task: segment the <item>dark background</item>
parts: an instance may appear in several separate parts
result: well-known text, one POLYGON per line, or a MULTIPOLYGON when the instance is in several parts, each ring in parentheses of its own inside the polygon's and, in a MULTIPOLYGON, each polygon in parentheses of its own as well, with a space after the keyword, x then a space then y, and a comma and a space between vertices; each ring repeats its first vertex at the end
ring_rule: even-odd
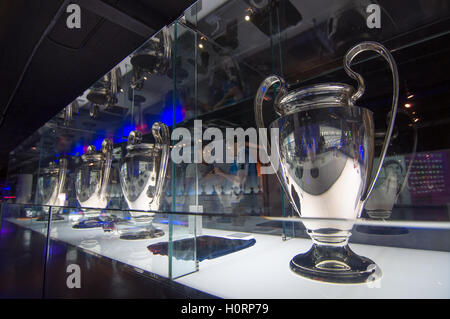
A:
POLYGON ((165 25, 170 23, 195 1, 189 0, 165 0, 162 6, 160 1, 144 0, 91 0, 87 1, 37 0, 0 0, 0 109, 0 137, 0 180, 6 177, 9 152, 72 101, 99 78, 165 25), (67 14, 65 9, 69 3, 79 3, 81 8, 81 29, 69 29, 66 25, 67 14))

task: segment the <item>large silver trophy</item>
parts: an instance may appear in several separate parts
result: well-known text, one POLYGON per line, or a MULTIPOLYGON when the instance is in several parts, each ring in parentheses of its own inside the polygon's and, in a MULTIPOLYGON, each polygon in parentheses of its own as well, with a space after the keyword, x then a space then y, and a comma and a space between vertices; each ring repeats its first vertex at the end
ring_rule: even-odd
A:
POLYGON ((277 153, 280 165, 272 164, 284 189, 288 196, 293 207, 301 217, 309 235, 313 241, 313 246, 308 252, 297 255, 290 261, 290 268, 296 273, 307 278, 326 282, 341 283, 361 283, 373 281, 381 277, 381 270, 372 260, 355 254, 347 245, 355 219, 360 216, 365 203, 373 188, 383 163, 392 133, 398 103, 398 74, 395 62, 389 51, 380 44, 373 42, 363 42, 351 48, 344 57, 345 70, 349 76, 358 81, 358 89, 343 83, 328 83, 309 86, 288 93, 283 79, 278 76, 271 76, 264 80, 258 90, 255 100, 255 116, 258 127, 264 127, 262 111, 263 100, 271 87, 278 83, 279 90, 274 103, 275 110, 280 117, 271 123, 271 128, 279 129, 279 138, 275 140, 271 150, 277 153), (371 173, 374 160, 374 123, 371 110, 353 104, 364 94, 365 86, 362 76, 351 69, 350 65, 355 56, 364 51, 375 51, 388 61, 393 75, 393 90, 392 111, 375 176, 371 179, 371 173))
POLYGON ((121 233, 121 239, 144 239, 158 237, 164 234, 162 230, 155 228, 152 224, 153 217, 160 206, 165 181, 169 155, 170 136, 168 127, 164 123, 157 122, 152 125, 152 132, 155 139, 155 143, 142 143, 142 134, 138 131, 132 131, 128 136, 127 154, 120 163, 120 182, 124 196, 130 210, 131 219, 128 225, 120 224, 116 225, 121 233))
POLYGON ((101 220, 96 219, 100 213, 99 210, 106 208, 109 200, 107 192, 107 188, 110 180, 111 170, 113 155, 113 142, 109 139, 103 139, 102 147, 99 153, 93 145, 88 146, 86 153, 82 157, 82 163, 77 173, 75 185, 77 199, 83 211, 85 219, 73 226, 75 228, 81 228, 102 227, 101 220))
POLYGON ((38 198, 37 202, 43 206, 43 215, 37 219, 40 221, 48 221, 49 217, 49 210, 51 205, 52 213, 52 221, 65 219, 59 215, 61 208, 58 206, 63 206, 65 201, 66 195, 64 192, 66 181, 68 161, 64 158, 60 158, 57 165, 54 161, 50 162, 48 166, 42 169, 38 177, 37 194, 38 198))

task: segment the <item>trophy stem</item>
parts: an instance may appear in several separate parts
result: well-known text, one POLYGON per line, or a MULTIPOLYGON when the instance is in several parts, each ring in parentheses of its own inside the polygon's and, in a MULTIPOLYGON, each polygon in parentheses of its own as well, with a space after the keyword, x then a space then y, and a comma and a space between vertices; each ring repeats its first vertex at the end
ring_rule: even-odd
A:
POLYGON ((291 260, 290 265, 291 270, 297 274, 310 279, 330 283, 354 284, 363 283, 369 283, 381 278, 382 274, 380 268, 371 260, 365 257, 360 256, 354 253, 349 247, 347 243, 348 237, 344 244, 334 244, 328 245, 315 241, 311 249, 307 252, 296 256, 291 260))
POLYGON ((334 246, 338 247, 347 246, 350 235, 351 237, 351 232, 347 230, 340 230, 332 228, 322 228, 317 230, 312 230, 308 229, 307 231, 309 235, 312 239, 314 244, 328 246, 334 246))
POLYGON ((392 211, 390 210, 366 210, 367 213, 370 218, 375 219, 389 219, 392 213, 392 211))

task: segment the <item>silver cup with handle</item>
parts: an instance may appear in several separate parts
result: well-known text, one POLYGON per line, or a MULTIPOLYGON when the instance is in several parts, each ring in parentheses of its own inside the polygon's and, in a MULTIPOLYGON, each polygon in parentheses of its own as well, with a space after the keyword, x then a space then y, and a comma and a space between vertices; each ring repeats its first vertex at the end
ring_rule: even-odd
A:
POLYGON ((359 283, 370 282, 381 278, 381 271, 378 265, 368 258, 357 255, 348 247, 348 242, 354 222, 359 217, 380 172, 390 141, 397 111, 399 83, 396 64, 388 49, 375 42, 363 42, 352 47, 344 56, 344 68, 348 75, 358 81, 358 89, 343 83, 328 83, 312 85, 288 92, 285 82, 281 77, 274 75, 270 76, 263 81, 258 90, 254 101, 256 122, 259 128, 264 128, 263 113, 263 102, 271 87, 275 85, 279 89, 273 104, 279 118, 271 123, 270 128, 278 129, 279 135, 273 142, 271 149, 278 156, 279 164, 272 162, 273 167, 295 211, 300 215, 309 235, 313 241, 313 246, 308 252, 297 255, 290 262, 290 269, 305 278, 334 283, 359 283), (372 112, 364 107, 358 106, 354 103, 364 94, 365 86, 362 76, 351 69, 350 64, 357 55, 365 51, 375 51, 388 61, 393 77, 393 94, 391 114, 378 165, 375 175, 371 178, 372 167, 374 162, 374 122, 372 112))

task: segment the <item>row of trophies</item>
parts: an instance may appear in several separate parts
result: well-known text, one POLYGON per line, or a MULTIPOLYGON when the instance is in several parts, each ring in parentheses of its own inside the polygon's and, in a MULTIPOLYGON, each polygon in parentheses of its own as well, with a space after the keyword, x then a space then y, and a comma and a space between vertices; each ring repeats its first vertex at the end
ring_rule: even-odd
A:
MULTIPOLYGON (((396 117, 399 91, 399 80, 395 61, 387 49, 375 42, 363 42, 352 47, 344 57, 344 67, 347 74, 358 82, 358 89, 344 83, 329 83, 313 85, 288 92, 285 82, 281 77, 274 75, 265 79, 260 86, 254 99, 255 117, 258 128, 264 128, 263 104, 269 91, 275 94, 274 109, 279 116, 269 127, 279 129, 279 137, 271 148, 277 152, 279 167, 272 163, 282 186, 289 198, 292 206, 301 218, 314 245, 308 252, 297 255, 290 261, 290 267, 293 272, 310 279, 334 283, 367 283, 381 278, 381 271, 378 265, 368 258, 357 255, 349 247, 348 243, 355 220, 360 217, 374 187, 383 165, 393 131, 396 117), (354 104, 364 94, 365 86, 364 79, 350 68, 351 61, 363 51, 375 51, 388 61, 392 73, 393 93, 391 112, 378 163, 374 169, 375 132, 373 114, 369 109, 354 104), (326 143, 322 142, 334 138, 338 134, 341 143, 326 143)), ((156 142, 152 144, 142 143, 142 135, 137 131, 131 132, 128 138, 127 154, 120 163, 120 184, 131 215, 130 223, 140 226, 137 233, 131 235, 124 232, 122 239, 139 238, 150 238, 160 236, 164 233, 152 225, 154 214, 160 207, 169 158, 170 143, 169 128, 158 121, 151 129, 156 142)), ((77 177, 77 198, 81 206, 94 209, 106 208, 106 187, 111 170, 112 154, 112 141, 105 139, 99 152, 92 145, 82 157, 83 163, 77 177), (94 178, 97 182, 84 182, 84 178, 94 178)), ((44 205, 56 205, 59 190, 63 187, 67 162, 61 159, 58 166, 48 167, 46 173, 52 176, 53 187, 49 187, 44 205)), ((384 184, 385 192, 378 192, 378 198, 370 205, 372 213, 386 218, 393 206, 378 207, 374 202, 383 202, 383 195, 388 194, 393 205, 399 189, 396 182, 395 191, 384 184)))

